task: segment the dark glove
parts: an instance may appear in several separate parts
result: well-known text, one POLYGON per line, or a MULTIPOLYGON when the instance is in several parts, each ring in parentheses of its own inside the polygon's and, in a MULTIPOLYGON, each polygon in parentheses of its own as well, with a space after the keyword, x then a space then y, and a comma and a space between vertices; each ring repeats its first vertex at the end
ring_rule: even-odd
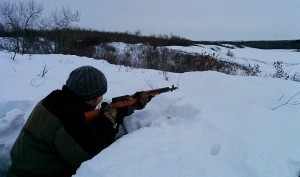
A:
POLYGON ((117 113, 117 109, 111 108, 111 106, 106 102, 102 102, 100 110, 100 117, 102 117, 107 119, 111 121, 114 126, 116 122, 117 113))
POLYGON ((133 96, 133 97, 138 99, 137 103, 135 105, 135 110, 139 110, 144 108, 147 104, 149 101, 148 95, 144 92, 136 92, 133 96))

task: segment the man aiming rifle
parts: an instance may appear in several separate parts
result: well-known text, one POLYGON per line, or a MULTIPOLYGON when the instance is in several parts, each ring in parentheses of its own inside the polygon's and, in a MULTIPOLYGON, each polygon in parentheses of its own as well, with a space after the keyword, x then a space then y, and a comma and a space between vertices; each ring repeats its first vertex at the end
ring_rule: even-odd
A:
POLYGON ((11 150, 11 166, 6 177, 39 177, 43 176, 52 177, 69 177, 73 175, 82 162, 90 159, 114 142, 118 126, 114 126, 121 124, 124 117, 131 114, 138 109, 143 109, 151 98, 156 95, 161 93, 175 90, 177 87, 167 88, 169 87, 148 91, 138 92, 129 97, 128 95, 114 98, 111 103, 102 103, 100 109, 95 109, 98 104, 102 102, 103 96, 107 90, 107 81, 105 75, 99 70, 91 66, 82 66, 72 71, 61 90, 54 90, 37 104, 31 113, 14 144, 11 150))

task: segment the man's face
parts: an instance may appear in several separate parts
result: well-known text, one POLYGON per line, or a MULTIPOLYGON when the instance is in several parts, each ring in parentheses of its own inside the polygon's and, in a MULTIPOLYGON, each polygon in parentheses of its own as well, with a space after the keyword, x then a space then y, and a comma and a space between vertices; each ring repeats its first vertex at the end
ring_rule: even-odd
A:
POLYGON ((87 100, 87 104, 88 104, 93 107, 95 107, 103 100, 103 96, 104 95, 100 96, 92 100, 88 101, 87 100))

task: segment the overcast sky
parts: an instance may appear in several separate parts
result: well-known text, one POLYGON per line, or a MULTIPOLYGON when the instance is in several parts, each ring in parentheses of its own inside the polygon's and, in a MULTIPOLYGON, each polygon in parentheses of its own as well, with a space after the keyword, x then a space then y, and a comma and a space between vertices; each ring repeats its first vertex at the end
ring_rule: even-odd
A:
POLYGON ((193 40, 273 40, 300 39, 300 0, 35 0, 36 2, 43 3, 45 13, 49 12, 64 5, 72 10, 78 10, 81 14, 78 26, 89 29, 94 29, 107 31, 130 32, 141 31, 143 35, 160 34, 175 35, 187 38, 193 40))

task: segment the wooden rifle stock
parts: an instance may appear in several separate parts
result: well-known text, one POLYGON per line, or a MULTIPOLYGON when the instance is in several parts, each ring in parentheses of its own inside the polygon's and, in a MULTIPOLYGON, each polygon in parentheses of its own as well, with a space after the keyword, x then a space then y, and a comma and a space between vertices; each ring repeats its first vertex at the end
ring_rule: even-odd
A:
MULTIPOLYGON (((134 105, 138 102, 138 98, 133 97, 133 94, 132 96, 126 95, 122 96, 113 98, 111 103, 109 104, 111 107, 116 109, 128 106, 134 105)), ((178 88, 173 86, 175 85, 172 85, 172 88, 168 87, 156 89, 145 91, 141 91, 144 92, 147 94, 148 98, 151 98, 159 94, 171 91, 171 92, 176 89, 178 88)), ((87 122, 90 122, 94 120, 98 117, 100 116, 100 109, 95 109, 84 113, 86 118, 87 122)))

